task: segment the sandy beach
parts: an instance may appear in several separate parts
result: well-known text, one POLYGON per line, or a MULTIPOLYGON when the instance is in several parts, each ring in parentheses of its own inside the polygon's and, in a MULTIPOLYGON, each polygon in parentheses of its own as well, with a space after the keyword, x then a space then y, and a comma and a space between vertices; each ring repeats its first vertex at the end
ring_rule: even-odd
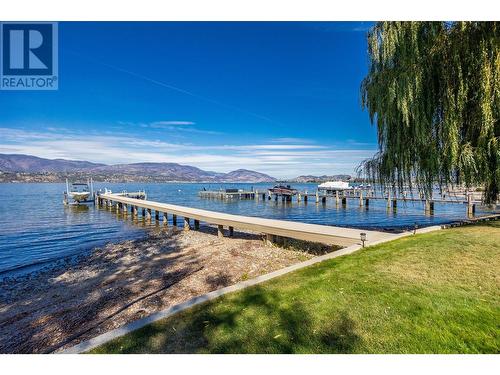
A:
POLYGON ((214 228, 205 227, 200 231, 184 231, 157 228, 150 231, 145 239, 131 240, 96 248, 90 254, 80 257, 75 261, 60 262, 59 266, 25 277, 0 281, 0 353, 46 353, 55 352, 201 294, 276 270, 313 257, 312 253, 273 246, 264 246, 260 235, 249 233, 235 232, 235 238, 217 238, 214 228))

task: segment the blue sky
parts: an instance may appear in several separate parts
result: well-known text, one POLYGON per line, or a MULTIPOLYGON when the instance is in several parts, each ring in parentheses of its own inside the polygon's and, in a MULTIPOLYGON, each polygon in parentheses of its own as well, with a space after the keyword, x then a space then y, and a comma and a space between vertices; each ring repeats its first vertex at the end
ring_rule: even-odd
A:
POLYGON ((191 22, 151 23, 106 22, 102 23, 59 23, 59 91, 0 91, 0 153, 23 153, 49 158, 64 158, 109 163, 150 162, 175 162, 223 172, 241 168, 253 169, 279 177, 294 177, 301 174, 323 174, 352 173, 361 160, 371 156, 376 150, 376 129, 370 125, 368 115, 360 108, 359 85, 367 70, 366 32, 372 23, 360 22, 199 23, 191 22))

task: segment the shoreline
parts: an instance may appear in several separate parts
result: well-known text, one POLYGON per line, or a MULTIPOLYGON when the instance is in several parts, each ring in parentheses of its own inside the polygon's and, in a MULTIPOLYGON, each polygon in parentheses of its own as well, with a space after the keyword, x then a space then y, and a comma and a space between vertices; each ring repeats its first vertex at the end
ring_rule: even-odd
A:
MULTIPOLYGON (((156 227, 146 227, 143 232, 135 238, 127 239, 123 239, 123 241, 106 242, 101 245, 87 248, 81 251, 81 253, 66 256, 58 260, 51 259, 18 266, 14 268, 4 270, 0 270, 0 286, 4 283, 21 282, 49 273, 63 271, 70 265, 84 261, 97 248, 104 247, 110 244, 117 244, 126 241, 138 241, 148 237, 150 231, 158 229, 156 227), (32 270, 24 271, 30 268, 34 268, 32 270)), ((414 230, 414 227, 407 225, 383 227, 372 226, 342 225, 337 224, 336 227, 376 231, 387 233, 398 234, 414 230)), ((454 227, 468 224, 472 222, 488 220, 493 216, 498 217, 500 213, 493 212, 492 214, 486 214, 478 216, 473 219, 452 220, 436 224, 432 223, 418 225, 418 229, 421 229, 438 225, 449 227, 454 227)), ((211 226, 203 226, 208 228, 211 226)))
MULTIPOLYGON (((50 259, 31 263, 4 270, 0 270, 0 286, 4 284, 25 282, 37 277, 41 277, 57 272, 63 272, 72 266, 78 265, 78 263, 84 262, 96 250, 114 244, 118 244, 129 241, 140 241, 148 238, 151 231, 158 230, 158 227, 146 227, 137 237, 114 241, 106 242, 101 245, 83 249, 80 253, 65 256, 59 259, 50 259)), ((396 227, 390 228, 347 226, 338 225, 338 227, 347 228, 352 228, 362 230, 371 230, 380 232, 398 234, 413 229, 409 227, 396 227)), ((210 225, 204 225, 200 228, 202 232, 210 229, 210 225)), ((424 228, 434 225, 430 224, 426 226, 421 226, 418 228, 424 228)), ((451 222, 447 225, 455 224, 451 222)), ((178 230, 182 230, 181 226, 178 230)))
POLYGON ((101 245, 85 247, 80 250, 80 252, 70 255, 66 255, 59 259, 49 259, 21 265, 0 271, 0 285, 3 283, 20 282, 45 275, 55 272, 60 272, 66 270, 68 266, 73 266, 84 261, 96 250, 107 246, 111 244, 119 244, 128 241, 139 241, 147 238, 150 231, 156 228, 145 228, 143 232, 132 238, 126 237, 112 241, 103 242, 101 245))
MULTIPOLYGON (((49 352, 71 346, 128 323, 205 293, 313 258, 314 254, 292 249, 264 246, 260 236, 249 232, 235 232, 234 238, 218 238, 215 234, 215 228, 207 227, 199 231, 177 231, 166 229, 149 230, 145 238, 112 243, 93 249, 87 256, 80 255, 74 263, 62 263, 57 267, 16 279, 0 281, 0 353, 40 353, 49 352)), ((321 254, 326 249, 311 245, 310 250, 321 254)))

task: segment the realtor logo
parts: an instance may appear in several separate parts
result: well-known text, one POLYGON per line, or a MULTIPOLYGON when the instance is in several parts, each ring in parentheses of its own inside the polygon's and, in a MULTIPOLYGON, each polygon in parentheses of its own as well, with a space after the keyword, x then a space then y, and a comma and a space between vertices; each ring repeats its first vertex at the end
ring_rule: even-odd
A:
POLYGON ((54 22, 0 22, 0 90, 58 90, 58 25, 54 22))

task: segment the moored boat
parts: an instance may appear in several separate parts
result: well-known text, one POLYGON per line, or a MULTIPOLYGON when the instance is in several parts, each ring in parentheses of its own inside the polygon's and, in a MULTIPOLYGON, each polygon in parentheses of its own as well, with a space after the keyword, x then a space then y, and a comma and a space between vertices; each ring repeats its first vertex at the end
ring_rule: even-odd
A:
POLYGON ((328 181, 319 185, 318 186, 318 190, 321 191, 325 192, 327 194, 332 194, 338 191, 342 191, 350 189, 349 183, 347 182, 342 181, 338 180, 339 181, 328 181))
POLYGON ((63 203, 66 205, 75 205, 89 203, 94 203, 93 184, 92 178, 85 183, 76 182, 70 183, 66 178, 66 190, 63 194, 63 203))
POLYGON ((270 194, 281 195, 292 196, 297 194, 297 190, 290 187, 292 186, 289 185, 277 185, 272 188, 268 190, 270 194))

